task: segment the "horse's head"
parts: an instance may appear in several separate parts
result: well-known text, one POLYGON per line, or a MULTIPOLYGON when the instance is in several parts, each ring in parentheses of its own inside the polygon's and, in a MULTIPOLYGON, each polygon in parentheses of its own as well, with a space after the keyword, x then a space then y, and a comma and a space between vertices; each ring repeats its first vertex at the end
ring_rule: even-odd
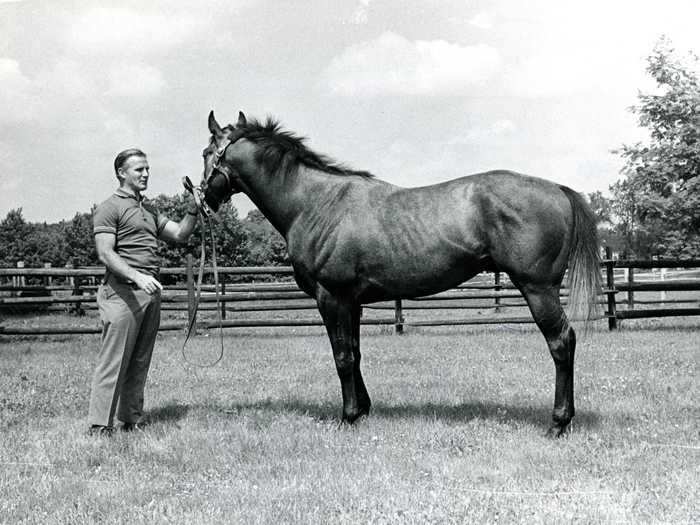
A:
POLYGON ((222 204, 226 202, 236 193, 243 191, 244 187, 237 171, 226 158, 227 149, 243 135, 243 129, 247 123, 244 113, 240 112, 236 126, 219 127, 212 110, 208 118, 208 125, 211 135, 209 144, 203 151, 204 169, 201 189, 205 202, 215 213, 222 204))

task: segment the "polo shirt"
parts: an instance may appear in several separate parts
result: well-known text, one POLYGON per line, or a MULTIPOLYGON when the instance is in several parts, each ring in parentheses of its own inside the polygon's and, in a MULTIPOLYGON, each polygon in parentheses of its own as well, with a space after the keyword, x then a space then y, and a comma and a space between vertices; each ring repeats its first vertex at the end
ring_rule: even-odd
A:
POLYGON ((144 201, 143 197, 134 195, 119 188, 109 198, 96 207, 93 217, 93 234, 104 233, 110 233, 115 235, 115 251, 129 266, 157 277, 159 271, 160 259, 157 255, 158 244, 157 239, 169 219, 144 201))

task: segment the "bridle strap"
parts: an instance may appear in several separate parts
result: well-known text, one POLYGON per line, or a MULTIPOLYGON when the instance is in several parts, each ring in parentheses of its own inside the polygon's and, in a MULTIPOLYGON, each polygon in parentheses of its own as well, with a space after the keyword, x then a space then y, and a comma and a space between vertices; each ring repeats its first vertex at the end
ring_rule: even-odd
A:
MULTIPOLYGON (((206 187, 209 180, 216 174, 223 175, 226 181, 227 189, 225 196, 220 202, 220 204, 228 202, 236 191, 231 181, 231 168, 222 165, 221 162, 224 158, 227 150, 235 141, 231 141, 228 137, 225 141, 214 154, 214 161, 212 165, 212 172, 206 181, 203 182, 203 187, 199 188, 199 192, 202 193, 206 187)), ((207 216, 216 215, 212 213, 205 201, 205 200, 200 197, 201 203, 197 203, 207 216)))

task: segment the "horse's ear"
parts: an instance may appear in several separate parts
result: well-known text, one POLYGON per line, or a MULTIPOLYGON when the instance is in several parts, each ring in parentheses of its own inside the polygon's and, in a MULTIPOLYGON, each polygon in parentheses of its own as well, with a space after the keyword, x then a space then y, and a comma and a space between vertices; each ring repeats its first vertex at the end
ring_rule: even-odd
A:
POLYGON ((239 111, 238 121, 237 123, 237 127, 243 127, 247 125, 247 120, 243 112, 239 111))
POLYGON ((213 109, 208 116, 208 126, 209 130, 215 137, 219 137, 223 135, 223 131, 215 119, 213 109))

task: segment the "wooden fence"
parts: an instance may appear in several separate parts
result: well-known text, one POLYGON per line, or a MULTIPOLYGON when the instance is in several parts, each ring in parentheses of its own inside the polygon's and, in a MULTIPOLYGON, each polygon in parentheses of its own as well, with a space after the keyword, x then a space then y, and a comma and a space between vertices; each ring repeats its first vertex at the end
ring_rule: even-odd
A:
MULTIPOLYGON (((373 315, 363 315, 362 324, 392 325, 397 333, 402 333, 407 326, 529 323, 533 322, 522 296, 504 273, 482 273, 474 279, 454 289, 432 296, 364 306, 373 315), (418 312, 431 312, 430 316, 414 317, 418 312), (468 310, 477 311, 477 315, 464 315, 468 310), (451 317, 447 318, 439 312, 450 312, 451 317)), ((617 328, 620 320, 633 318, 700 315, 700 294, 685 293, 700 291, 700 270, 679 277, 669 274, 666 269, 700 269, 700 259, 639 261, 613 260, 608 252, 602 266, 604 287, 601 291, 600 304, 608 308, 601 318, 607 318, 610 330, 617 328), (658 278, 650 282, 639 280, 638 269, 659 271, 658 278), (683 292, 680 297, 664 297, 668 293, 683 292), (651 297, 648 292, 660 292, 659 297, 651 297)), ((244 313, 257 312, 273 313, 316 310, 315 302, 297 287, 291 278, 293 274, 291 267, 219 267, 220 280, 219 295, 222 326, 230 327, 322 326, 318 313, 312 317, 240 318, 244 313), (268 282, 235 282, 256 279, 268 282)), ((78 315, 95 308, 95 291, 104 272, 102 267, 80 268, 26 268, 19 263, 17 268, 0 268, 0 310, 6 314, 19 311, 66 310, 78 315)), ((162 309, 166 312, 187 311, 188 320, 195 316, 195 270, 191 255, 184 267, 166 268, 161 269, 162 281, 173 280, 175 284, 164 286, 162 309)), ((0 323, 0 335, 27 335, 83 333, 100 333, 100 328, 95 322, 93 326, 12 326, 0 323)), ((199 310, 203 313, 196 325, 200 328, 218 327, 218 320, 201 319, 217 308, 214 284, 203 284, 199 310)), ((182 330, 187 322, 166 320, 161 323, 161 330, 182 330)), ((568 291, 565 287, 561 292, 563 303, 567 301, 568 291)), ((211 280, 212 268, 205 268, 205 275, 211 280)))

